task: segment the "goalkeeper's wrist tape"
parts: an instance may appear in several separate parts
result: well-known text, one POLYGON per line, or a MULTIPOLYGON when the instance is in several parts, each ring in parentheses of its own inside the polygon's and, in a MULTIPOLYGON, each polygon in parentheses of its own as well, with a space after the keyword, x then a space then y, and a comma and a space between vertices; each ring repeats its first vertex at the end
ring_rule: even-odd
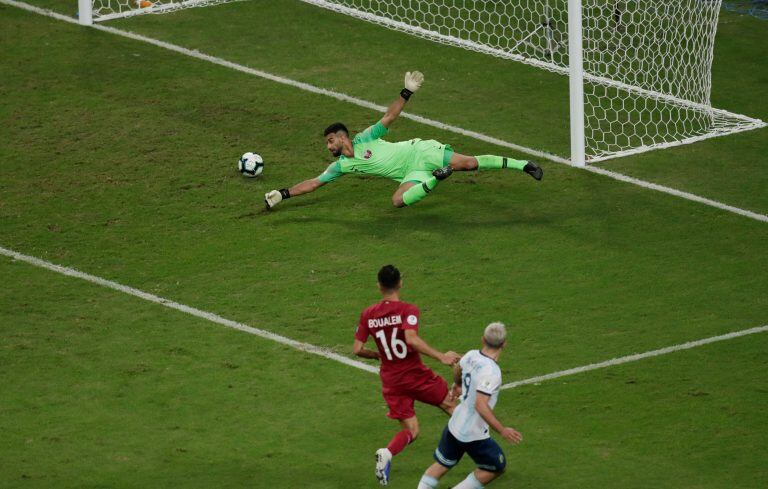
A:
POLYGON ((403 88, 400 93, 400 95, 404 100, 408 101, 413 93, 413 92, 407 89, 408 88, 403 88))
POLYGON ((284 188, 282 189, 280 189, 279 192, 280 193, 283 200, 291 197, 289 190, 290 189, 284 188))

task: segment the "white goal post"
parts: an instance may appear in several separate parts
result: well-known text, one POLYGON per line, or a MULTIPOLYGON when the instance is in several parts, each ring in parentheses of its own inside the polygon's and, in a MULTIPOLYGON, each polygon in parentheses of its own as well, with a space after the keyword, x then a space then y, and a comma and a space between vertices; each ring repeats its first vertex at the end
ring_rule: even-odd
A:
MULTIPOLYGON (((570 97, 570 163, 577 166, 767 126, 764 121, 712 107, 710 99, 712 65, 716 31, 722 0, 299 0, 426 39, 520 62, 569 77, 570 97)), ((85 24, 147 13, 162 13, 190 7, 212 5, 236 0, 79 0, 80 23, 85 24)))
POLYGON ((434 41, 520 62, 568 76, 570 80, 570 163, 577 166, 650 150, 685 144, 708 138, 764 127, 763 121, 712 107, 710 100, 713 51, 721 0, 300 0, 305 2, 434 41))

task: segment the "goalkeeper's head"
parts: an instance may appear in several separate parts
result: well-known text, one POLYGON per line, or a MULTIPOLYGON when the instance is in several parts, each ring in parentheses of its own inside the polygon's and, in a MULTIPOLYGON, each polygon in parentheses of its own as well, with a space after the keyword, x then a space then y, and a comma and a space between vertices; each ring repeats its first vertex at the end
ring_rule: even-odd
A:
POLYGON ((327 147, 334 157, 340 157, 342 153, 342 150, 345 139, 349 139, 349 132, 346 126, 340 122, 336 122, 327 127, 324 132, 327 147))
POLYGON ((379 288, 382 294, 388 294, 399 291, 402 286, 402 280, 400 272, 394 265, 386 265, 380 269, 378 273, 378 282, 379 288))

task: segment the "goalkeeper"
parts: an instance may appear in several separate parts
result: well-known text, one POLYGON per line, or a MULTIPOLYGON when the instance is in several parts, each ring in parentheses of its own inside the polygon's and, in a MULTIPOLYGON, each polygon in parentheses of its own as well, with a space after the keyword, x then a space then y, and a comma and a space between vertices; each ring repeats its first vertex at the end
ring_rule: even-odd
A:
POLYGON ((324 130, 327 149, 339 159, 331 165, 318 177, 301 182, 291 187, 268 192, 265 196, 265 202, 268 209, 272 209, 283 200, 311 192, 347 173, 355 173, 385 177, 396 181, 401 184, 391 198, 395 207, 411 206, 423 199, 433 191, 440 181, 450 176, 455 171, 514 169, 527 173, 537 180, 541 180, 544 171, 533 162, 492 155, 468 156, 453 152, 452 146, 433 140, 414 139, 393 143, 380 139, 387 134, 390 126, 399 116, 408 100, 420 87, 424 78, 421 72, 406 72, 404 86, 399 97, 390 106, 381 120, 352 138, 344 124, 336 122, 324 130))

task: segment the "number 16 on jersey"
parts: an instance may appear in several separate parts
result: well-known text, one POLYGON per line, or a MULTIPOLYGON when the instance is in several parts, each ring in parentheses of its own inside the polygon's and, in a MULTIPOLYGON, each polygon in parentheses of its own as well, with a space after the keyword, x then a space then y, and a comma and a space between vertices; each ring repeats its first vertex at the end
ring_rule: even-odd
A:
POLYGON ((375 335, 385 354, 388 360, 394 360, 393 356, 399 359, 404 359, 407 355, 407 343, 397 337, 398 332, 398 328, 393 328, 389 342, 387 341, 385 329, 377 331, 375 335))

